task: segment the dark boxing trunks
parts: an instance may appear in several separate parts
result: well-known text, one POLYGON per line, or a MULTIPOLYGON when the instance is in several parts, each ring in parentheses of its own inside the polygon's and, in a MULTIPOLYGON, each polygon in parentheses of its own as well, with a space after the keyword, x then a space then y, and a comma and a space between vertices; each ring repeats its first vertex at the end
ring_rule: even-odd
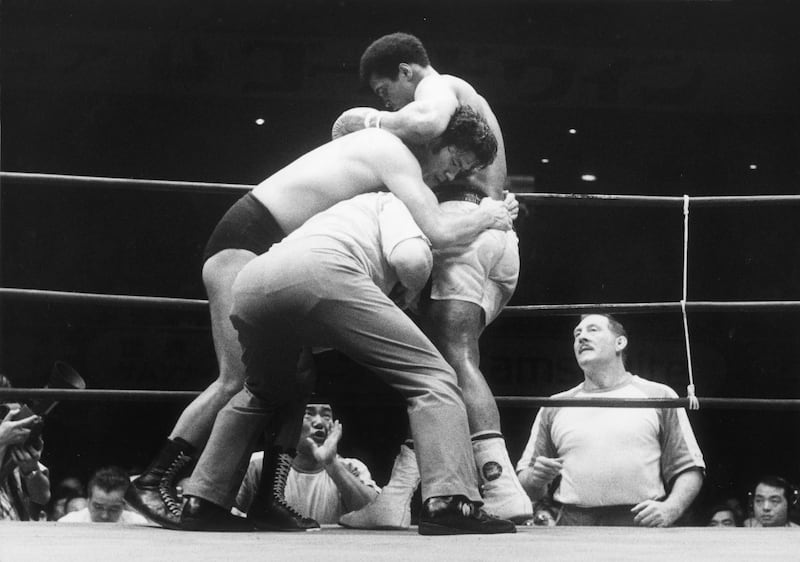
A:
POLYGON ((206 245, 203 257, 204 262, 214 255, 223 250, 230 249, 244 249, 259 255, 265 252, 275 243, 283 239, 286 235, 282 230, 269 211, 252 193, 248 192, 231 207, 217 224, 206 245))

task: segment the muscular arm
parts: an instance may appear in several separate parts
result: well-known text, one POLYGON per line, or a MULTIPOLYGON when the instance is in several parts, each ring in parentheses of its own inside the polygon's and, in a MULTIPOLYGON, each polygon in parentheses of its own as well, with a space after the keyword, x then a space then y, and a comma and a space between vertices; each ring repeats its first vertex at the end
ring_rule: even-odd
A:
MULTIPOLYGON (((425 144, 442 134, 446 129, 449 121, 459 104, 459 100, 447 78, 436 74, 422 80, 415 91, 415 100, 402 108, 394 112, 383 112, 381 116, 381 127, 411 144, 425 144)), ((507 177, 506 157, 503 139, 499 124, 485 99, 464 84, 478 103, 471 104, 486 118, 498 142, 498 150, 496 158, 487 168, 475 172, 466 179, 469 184, 494 199, 501 200, 507 177)))
POLYGON ((511 228, 511 218, 502 202, 485 199, 477 209, 468 213, 448 213, 440 209, 436 197, 423 181, 419 164, 411 152, 406 149, 404 154, 383 158, 383 165, 379 167, 378 173, 383 184, 406 205, 415 221, 422 231, 428 238, 434 248, 470 242, 484 230, 491 228, 506 230, 511 228))
POLYGON ((415 100, 395 112, 383 112, 381 119, 381 128, 385 129, 411 144, 424 144, 441 135, 446 129, 450 119, 460 102, 452 88, 442 76, 431 76, 422 80, 415 91, 415 100))

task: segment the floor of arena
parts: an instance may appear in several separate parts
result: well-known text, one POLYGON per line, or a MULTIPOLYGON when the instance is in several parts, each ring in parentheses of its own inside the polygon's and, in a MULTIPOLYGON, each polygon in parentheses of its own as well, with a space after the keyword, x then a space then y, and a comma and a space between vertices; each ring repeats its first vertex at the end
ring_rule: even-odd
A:
POLYGON ((203 562, 275 560, 323 560, 327 562, 363 560, 434 560, 438 561, 535 560, 615 561, 698 560, 706 561, 725 560, 800 560, 799 535, 788 529, 699 528, 693 527, 658 529, 607 527, 519 527, 516 535, 483 535, 428 537, 418 535, 414 526, 409 531, 355 531, 336 526, 325 526, 319 532, 299 533, 225 533, 168 531, 159 527, 110 525, 2 522, 0 526, 0 562, 81 561, 106 560, 114 562, 182 561, 203 562))

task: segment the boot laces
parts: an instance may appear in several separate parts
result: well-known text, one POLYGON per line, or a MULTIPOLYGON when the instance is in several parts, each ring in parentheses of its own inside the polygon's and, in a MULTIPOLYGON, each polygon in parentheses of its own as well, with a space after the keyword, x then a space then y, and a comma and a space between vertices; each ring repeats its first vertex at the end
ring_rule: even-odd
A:
POLYGON ((181 503, 177 496, 174 480, 179 472, 192 458, 180 452, 166 470, 159 482, 158 487, 159 494, 168 511, 174 516, 179 518, 181 515, 181 503))
POLYGON ((279 454, 276 465, 275 474, 273 482, 273 489, 272 491, 273 501, 289 512, 293 516, 297 518, 304 518, 301 514, 286 501, 285 496, 285 488, 287 480, 291 467, 291 457, 286 454, 279 454))

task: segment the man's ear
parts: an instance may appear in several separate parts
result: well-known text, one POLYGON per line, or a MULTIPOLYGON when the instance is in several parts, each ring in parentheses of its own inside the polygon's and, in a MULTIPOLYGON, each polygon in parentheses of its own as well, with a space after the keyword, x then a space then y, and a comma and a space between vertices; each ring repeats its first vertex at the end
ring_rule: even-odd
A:
POLYGON ((399 71, 398 78, 402 76, 407 80, 411 80, 414 73, 412 68, 409 64, 405 63, 400 63, 398 67, 399 71))
POLYGON ((618 336, 616 339, 615 344, 617 352, 620 352, 624 350, 627 346, 628 342, 627 337, 623 336, 618 336))

